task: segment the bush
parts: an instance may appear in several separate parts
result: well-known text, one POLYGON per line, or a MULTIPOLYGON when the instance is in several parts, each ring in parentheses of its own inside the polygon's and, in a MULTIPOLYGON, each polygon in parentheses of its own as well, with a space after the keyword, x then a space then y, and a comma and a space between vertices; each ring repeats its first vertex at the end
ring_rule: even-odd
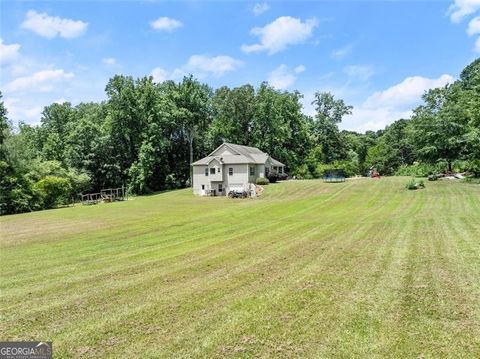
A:
POLYGON ((0 215, 26 212, 41 209, 41 199, 31 182, 27 177, 16 173, 10 165, 4 161, 0 161, 0 215))
POLYGON ((72 192, 72 188, 70 182, 67 178, 63 178, 54 176, 46 176, 46 177, 35 183, 34 187, 39 193, 43 203, 43 207, 47 209, 50 208, 54 208, 59 205, 67 204, 69 202, 70 196, 72 192))
POLYGON ((466 167, 466 171, 472 174, 476 177, 480 177, 480 159, 474 159, 476 160, 471 160, 467 162, 466 167))
MULTIPOLYGON (((291 172, 297 179, 311 179, 315 178, 315 177, 309 169, 309 167, 307 164, 303 164, 295 169, 291 172)), ((313 171, 314 173, 315 171, 315 170, 313 171)))
POLYGON ((443 164, 439 163, 434 165, 432 164, 420 163, 415 163, 412 165, 405 165, 399 168, 395 173, 395 175, 400 176, 406 176, 425 177, 442 172, 445 168, 443 164))
POLYGON ((415 190, 425 188, 424 181, 422 180, 417 181, 413 178, 409 181, 408 181, 405 187, 406 188, 410 190, 415 190))
POLYGON ((347 177, 351 177, 356 175, 359 174, 358 169, 358 167, 351 162, 347 161, 336 161, 330 164, 319 164, 318 163, 316 172, 318 173, 320 177, 324 175, 325 171, 342 170, 345 176, 347 177))
POLYGON ((262 178, 260 177, 256 179, 256 184, 259 185, 268 185, 270 182, 268 178, 262 178))
POLYGON ((278 175, 277 172, 273 171, 272 171, 268 173, 267 178, 269 181, 269 183, 276 183, 278 179, 278 175))
POLYGON ((74 196, 80 193, 86 192, 90 190, 91 188, 91 178, 87 173, 78 171, 74 169, 70 169, 68 173, 67 172, 67 177, 70 182, 72 188, 72 192, 71 195, 74 196))

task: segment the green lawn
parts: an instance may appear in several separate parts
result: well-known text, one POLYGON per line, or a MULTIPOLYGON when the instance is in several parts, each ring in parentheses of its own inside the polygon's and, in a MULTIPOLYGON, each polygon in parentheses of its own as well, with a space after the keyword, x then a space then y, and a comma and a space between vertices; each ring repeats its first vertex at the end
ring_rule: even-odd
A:
POLYGON ((404 188, 407 178, 398 178, 362 179, 327 185, 319 181, 298 181, 269 185, 260 199, 236 200, 194 197, 189 189, 136 198, 127 202, 59 209, 0 218, 1 231, 0 252, 0 339, 5 340, 53 340, 55 357, 224 357, 407 358, 480 358, 480 186, 451 182, 428 182, 424 190, 408 191, 404 188))

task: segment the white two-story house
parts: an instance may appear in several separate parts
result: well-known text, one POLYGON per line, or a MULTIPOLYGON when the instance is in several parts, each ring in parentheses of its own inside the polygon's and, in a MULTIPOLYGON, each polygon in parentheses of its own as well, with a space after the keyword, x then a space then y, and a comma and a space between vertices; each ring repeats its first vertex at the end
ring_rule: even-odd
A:
POLYGON ((257 148, 228 143, 224 143, 206 157, 192 163, 193 171, 193 190, 195 194, 204 195, 211 193, 218 195, 226 195, 230 190, 237 189, 250 190, 251 184, 255 184, 257 178, 262 178, 267 176, 270 171, 275 171, 280 174, 285 173, 285 165, 271 157, 257 148))

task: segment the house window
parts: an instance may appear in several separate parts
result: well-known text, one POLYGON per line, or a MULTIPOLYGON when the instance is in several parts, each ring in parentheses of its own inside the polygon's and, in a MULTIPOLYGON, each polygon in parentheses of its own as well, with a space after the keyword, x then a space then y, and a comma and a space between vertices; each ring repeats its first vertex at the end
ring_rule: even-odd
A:
POLYGON ((220 167, 217 168, 217 173, 220 173, 220 167))
POLYGON ((233 169, 231 166, 229 169, 229 176, 232 176, 233 174, 233 169))
POLYGON ((205 189, 205 185, 203 185, 201 187, 203 191, 205 189))
POLYGON ((283 172, 283 167, 279 167, 279 171, 278 171, 281 175, 283 172))
POLYGON ((265 174, 268 175, 270 170, 270 168, 269 167, 265 167, 265 174))
POLYGON ((215 168, 210 168, 210 174, 213 175, 214 175, 216 171, 215 172, 215 168))
POLYGON ((208 176, 208 168, 205 168, 205 176, 208 176))
POLYGON ((223 186, 220 182, 218 185, 218 191, 221 192, 223 191, 223 186))
POLYGON ((250 167, 250 176, 254 176, 255 174, 255 167, 251 166, 250 167))

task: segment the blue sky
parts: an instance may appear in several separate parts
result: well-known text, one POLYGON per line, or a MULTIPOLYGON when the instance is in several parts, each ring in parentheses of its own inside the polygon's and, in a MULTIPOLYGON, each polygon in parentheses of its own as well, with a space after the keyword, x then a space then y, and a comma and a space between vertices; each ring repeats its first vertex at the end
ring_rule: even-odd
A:
POLYGON ((5 1, 1 3, 1 87, 10 117, 14 122, 39 123, 42 107, 53 102, 69 101, 76 104, 82 101, 97 101, 105 99, 104 88, 109 78, 117 73, 138 77, 152 74, 157 81, 168 79, 180 80, 184 74, 191 73, 214 88, 224 85, 233 87, 248 83, 256 85, 265 80, 280 90, 298 90, 304 94, 304 112, 312 114, 311 100, 315 91, 329 91, 354 106, 354 114, 345 118, 342 128, 360 131, 379 129, 399 118, 408 116, 425 89, 443 85, 454 80, 462 69, 480 54, 480 0, 424 1, 357 1, 266 2, 188 1, 183 2, 151 1, 67 1, 51 2, 5 1))

